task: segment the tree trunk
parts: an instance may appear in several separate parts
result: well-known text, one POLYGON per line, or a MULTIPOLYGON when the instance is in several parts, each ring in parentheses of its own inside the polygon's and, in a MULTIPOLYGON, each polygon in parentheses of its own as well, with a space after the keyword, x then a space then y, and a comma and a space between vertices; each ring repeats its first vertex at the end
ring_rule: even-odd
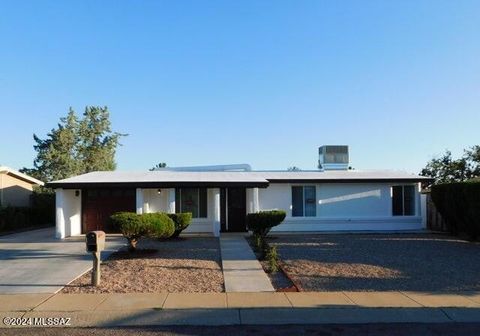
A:
POLYGON ((137 238, 128 238, 128 242, 129 244, 128 248, 129 252, 134 252, 136 249, 136 247, 138 240, 137 238))

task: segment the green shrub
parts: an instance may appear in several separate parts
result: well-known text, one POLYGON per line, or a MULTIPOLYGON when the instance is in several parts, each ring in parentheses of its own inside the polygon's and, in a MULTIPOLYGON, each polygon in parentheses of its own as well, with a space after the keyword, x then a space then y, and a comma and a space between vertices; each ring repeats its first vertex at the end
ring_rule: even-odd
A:
POLYGON ((113 214, 110 218, 112 225, 118 229, 127 240, 129 245, 128 249, 131 252, 135 251, 139 239, 149 234, 150 230, 149 226, 144 223, 141 219, 140 215, 132 212, 120 212, 113 214))
POLYGON ((191 222, 192 218, 192 213, 187 212, 189 213, 181 213, 167 214, 173 221, 175 225, 175 231, 173 235, 172 234, 172 238, 175 238, 179 236, 181 232, 187 228, 191 222))
POLYGON ((175 225, 172 219, 165 213, 158 212, 156 213, 148 213, 140 215, 141 222, 148 228, 147 236, 155 238, 169 238, 174 234, 175 230, 175 225))
POLYGON ((278 225, 285 219, 286 215, 285 211, 279 210, 270 210, 268 211, 262 211, 255 213, 251 213, 247 214, 246 221, 249 230, 255 234, 259 235, 263 238, 267 235, 271 228, 278 225))
POLYGON ((445 184, 441 184, 432 186, 431 195, 437 209, 448 223, 452 233, 464 233, 468 235, 470 239, 474 240, 480 238, 480 181, 476 180, 471 181, 445 184))
POLYGON ((278 272, 279 268, 278 259, 278 255, 277 250, 275 246, 270 246, 272 247, 269 247, 267 252, 266 255, 266 259, 268 262, 269 268, 269 272, 272 273, 278 272))

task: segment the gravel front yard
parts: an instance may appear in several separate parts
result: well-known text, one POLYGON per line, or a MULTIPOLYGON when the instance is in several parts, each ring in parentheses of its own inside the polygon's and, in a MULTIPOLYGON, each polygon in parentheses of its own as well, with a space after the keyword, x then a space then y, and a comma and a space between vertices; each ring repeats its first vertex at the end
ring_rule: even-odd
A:
POLYGON ((90 286, 91 272, 87 273, 64 288, 62 293, 114 293, 181 292, 224 292, 224 282, 221 267, 219 240, 215 238, 203 237, 190 237, 164 241, 141 240, 138 247, 142 249, 156 249, 157 252, 131 255, 127 252, 122 250, 111 255, 109 259, 103 262, 101 266, 101 285, 97 288, 90 286))
POLYGON ((438 234, 347 234, 303 235, 272 235, 268 242, 277 246, 280 257, 284 261, 286 270, 293 279, 297 283, 306 291, 377 291, 381 290, 426 291, 461 291, 480 290, 480 244, 468 242, 450 236, 438 234))

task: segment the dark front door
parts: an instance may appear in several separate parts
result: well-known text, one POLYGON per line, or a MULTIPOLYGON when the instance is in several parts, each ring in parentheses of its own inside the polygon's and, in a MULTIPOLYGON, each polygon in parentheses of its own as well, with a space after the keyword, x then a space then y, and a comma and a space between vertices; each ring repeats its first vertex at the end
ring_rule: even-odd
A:
POLYGON ((83 233, 95 230, 102 230, 106 232, 115 232, 115 229, 109 226, 109 217, 116 212, 124 211, 135 212, 136 198, 135 189, 111 188, 113 189, 85 189, 82 193, 82 227, 83 233))
POLYGON ((227 232, 246 232, 245 216, 246 217, 246 188, 227 188, 227 214, 228 219, 227 224, 227 232))

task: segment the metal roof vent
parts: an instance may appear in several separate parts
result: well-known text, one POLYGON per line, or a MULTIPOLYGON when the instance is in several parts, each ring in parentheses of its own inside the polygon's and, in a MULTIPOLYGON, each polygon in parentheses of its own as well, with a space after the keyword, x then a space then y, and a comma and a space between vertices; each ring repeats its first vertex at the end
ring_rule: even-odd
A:
POLYGON ((349 153, 347 145, 325 145, 320 147, 319 148, 319 153, 318 168, 322 170, 348 170, 349 166, 349 153))

